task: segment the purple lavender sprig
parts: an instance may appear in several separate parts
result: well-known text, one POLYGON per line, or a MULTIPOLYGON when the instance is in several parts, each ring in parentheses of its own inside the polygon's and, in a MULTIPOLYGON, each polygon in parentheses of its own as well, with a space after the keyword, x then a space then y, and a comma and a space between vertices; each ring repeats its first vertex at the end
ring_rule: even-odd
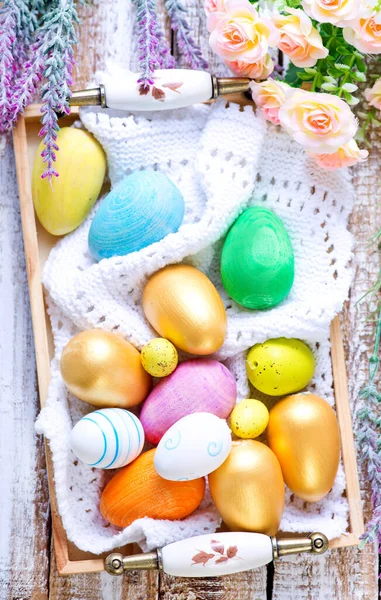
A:
POLYGON ((375 382, 376 377, 379 373, 380 360, 379 356, 381 336, 381 307, 377 316, 377 322, 373 352, 369 360, 369 370, 368 383, 360 392, 360 397, 365 403, 364 407, 358 411, 357 416, 360 423, 357 433, 358 446, 360 450, 361 459, 365 460, 368 478, 371 484, 371 493, 373 508, 373 514, 371 519, 367 526, 367 532, 361 537, 360 549, 368 542, 373 542, 376 538, 381 545, 381 418, 380 413, 381 395, 377 389, 375 382))
POLYGON ((160 66, 160 62, 158 59, 158 51, 159 41, 157 36, 158 26, 155 11, 155 5, 154 0, 134 0, 137 7, 137 15, 136 26, 138 38, 140 72, 140 76, 137 82, 140 86, 141 93, 148 93, 150 86, 154 84, 153 76, 154 70, 160 66))
POLYGON ((175 67, 176 63, 175 59, 171 53, 171 49, 162 29, 158 23, 156 23, 157 26, 155 30, 156 35, 158 43, 157 48, 157 58, 160 68, 165 69, 171 69, 175 67))
POLYGON ((73 25, 79 21, 74 0, 66 0, 53 8, 45 17, 43 26, 40 31, 42 35, 42 42, 40 51, 44 58, 44 68, 43 75, 46 81, 41 89, 42 105, 41 111, 42 115, 42 127, 39 134, 43 139, 44 149, 41 155, 47 167, 41 177, 50 179, 59 175, 53 166, 56 160, 56 152, 58 148, 56 141, 59 128, 57 112, 69 114, 70 110, 68 100, 71 94, 70 87, 73 81, 74 54, 73 47, 77 42, 73 25))
POLYGON ((191 34, 191 29, 185 18, 187 11, 178 0, 166 0, 165 5, 169 16, 171 20, 171 28, 176 34, 176 38, 178 47, 188 65, 193 69, 208 69, 208 64, 203 57, 201 50, 194 40, 191 34))
POLYGON ((11 108, 11 94, 13 78, 13 68, 14 64, 13 49, 16 38, 18 17, 18 6, 14 0, 5 0, 3 7, 0 10, 0 132, 3 133, 9 128, 9 115, 11 108))

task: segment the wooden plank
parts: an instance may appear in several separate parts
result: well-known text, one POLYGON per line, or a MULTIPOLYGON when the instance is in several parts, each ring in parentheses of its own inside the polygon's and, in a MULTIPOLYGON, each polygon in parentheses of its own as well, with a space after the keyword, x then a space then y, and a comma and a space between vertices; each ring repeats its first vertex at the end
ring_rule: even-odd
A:
POLYGON ((44 450, 43 445, 34 432, 34 422, 38 409, 38 404, 32 330, 30 316, 24 253, 21 232, 19 206, 12 146, 8 143, 0 154, 0 382, 0 421, 1 425, 0 446, 1 479, 0 512, 0 598, 12 598, 22 600, 44 600, 47 596, 50 528, 48 514, 48 500, 44 450))

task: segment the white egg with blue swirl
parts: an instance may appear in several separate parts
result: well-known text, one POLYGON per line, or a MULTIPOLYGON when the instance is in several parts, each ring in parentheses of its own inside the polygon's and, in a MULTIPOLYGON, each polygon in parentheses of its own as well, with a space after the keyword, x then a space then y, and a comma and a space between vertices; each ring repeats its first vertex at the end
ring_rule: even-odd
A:
POLYGON ((137 458, 143 449, 144 441, 144 430, 138 418, 129 411, 117 408, 108 408, 91 412, 80 420, 73 428, 70 441, 72 450, 78 459, 92 467, 106 469, 113 469, 123 467, 137 458))
POLYGON ((205 476, 218 468, 226 459, 230 452, 232 443, 231 432, 225 420, 207 412, 199 412, 185 416, 171 426, 161 439, 154 455, 154 465, 157 472, 164 479, 175 481, 191 480, 205 476))

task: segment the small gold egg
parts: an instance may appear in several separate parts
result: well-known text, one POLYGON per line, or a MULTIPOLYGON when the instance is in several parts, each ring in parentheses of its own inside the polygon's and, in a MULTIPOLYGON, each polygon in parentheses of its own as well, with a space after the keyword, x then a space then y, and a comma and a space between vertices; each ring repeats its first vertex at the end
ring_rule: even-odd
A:
POLYGON ((170 341, 163 338, 154 338, 144 346, 141 352, 141 360, 143 368, 151 375, 155 377, 164 377, 169 375, 176 369, 178 362, 178 354, 176 349, 170 341))
POLYGON ((256 438, 266 429, 269 419, 269 413, 267 408, 263 402, 253 399, 246 399, 237 404, 233 410, 230 417, 230 426, 232 431, 237 437, 245 439, 256 438))
POLYGON ((233 531, 250 531, 262 533, 269 535, 275 535, 279 527, 284 507, 284 485, 281 468, 275 455, 265 444, 252 440, 240 440, 232 443, 232 448, 228 457, 220 467, 209 475, 209 486, 215 504, 226 525, 233 531))
POLYGON ((295 495, 309 502, 316 502, 322 499, 331 489, 338 469, 340 453, 340 437, 338 423, 335 413, 326 400, 310 393, 300 393, 281 399, 270 411, 270 417, 267 432, 269 446, 277 457, 281 466, 285 483, 295 495))
POLYGON ((144 290, 142 303, 145 316, 154 329, 163 337, 168 339, 178 348, 192 354, 205 355, 211 354, 221 347, 225 339, 227 322, 225 309, 221 298, 212 282, 200 270, 188 265, 178 264, 168 266, 154 274, 149 280, 144 290))
POLYGON ((83 401, 98 407, 112 407, 129 408, 142 402, 150 392, 152 381, 150 375, 142 368, 140 354, 136 348, 119 335, 99 329, 92 329, 80 333, 73 337, 63 350, 60 363, 61 375, 70 392, 83 401))

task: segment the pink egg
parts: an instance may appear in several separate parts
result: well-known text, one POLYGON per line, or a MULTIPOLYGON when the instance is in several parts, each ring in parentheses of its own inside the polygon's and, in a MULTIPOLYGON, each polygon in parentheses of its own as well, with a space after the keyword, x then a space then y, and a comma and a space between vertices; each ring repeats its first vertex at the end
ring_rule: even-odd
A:
POLYGON ((166 431, 176 422, 186 415, 198 412, 209 412, 221 418, 227 418, 231 412, 236 402, 236 383, 234 377, 224 365, 214 359, 195 359, 183 363, 170 375, 159 382, 146 399, 140 414, 140 420, 143 426, 147 441, 157 444, 166 431))

